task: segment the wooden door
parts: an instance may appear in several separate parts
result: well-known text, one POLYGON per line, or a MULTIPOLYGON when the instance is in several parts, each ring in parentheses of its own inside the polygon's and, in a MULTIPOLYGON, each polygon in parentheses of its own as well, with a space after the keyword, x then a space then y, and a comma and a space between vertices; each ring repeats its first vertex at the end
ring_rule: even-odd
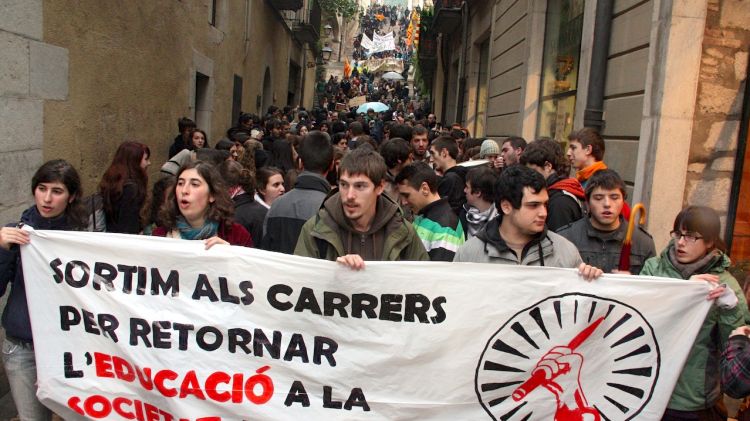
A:
POLYGON ((737 203, 736 216, 733 233, 733 237, 731 249, 731 255, 733 263, 738 263, 743 260, 750 260, 750 131, 748 131, 746 142, 747 146, 745 150, 742 177, 740 187, 739 198, 737 203))

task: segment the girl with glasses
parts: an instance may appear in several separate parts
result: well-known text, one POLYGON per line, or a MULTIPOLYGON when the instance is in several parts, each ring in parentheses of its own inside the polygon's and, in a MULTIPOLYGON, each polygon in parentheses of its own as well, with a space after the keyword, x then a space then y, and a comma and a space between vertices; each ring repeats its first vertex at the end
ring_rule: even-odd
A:
POLYGON ((700 206, 690 206, 677 214, 671 234, 672 239, 660 255, 646 261, 640 275, 667 277, 684 280, 706 281, 716 286, 709 295, 710 300, 716 299, 715 305, 709 311, 686 361, 662 420, 672 421, 683 420, 726 420, 726 416, 717 406, 722 396, 719 383, 719 357, 732 331, 745 324, 750 315, 746 301, 736 280, 727 270, 730 265, 730 259, 725 253, 726 247, 720 236, 721 225, 718 214, 711 208, 700 206))

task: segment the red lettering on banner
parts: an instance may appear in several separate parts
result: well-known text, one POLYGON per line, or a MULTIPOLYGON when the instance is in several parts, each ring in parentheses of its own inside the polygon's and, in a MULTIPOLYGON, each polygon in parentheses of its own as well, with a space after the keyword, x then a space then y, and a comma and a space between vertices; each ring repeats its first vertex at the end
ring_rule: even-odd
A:
MULTIPOLYGON (((258 369, 255 374, 247 378, 241 373, 231 374, 219 371, 210 374, 202 381, 194 370, 190 370, 182 377, 175 371, 167 369, 160 370, 153 372, 151 368, 142 368, 135 365, 123 358, 101 353, 94 353, 94 362, 96 369, 96 376, 104 378, 115 378, 130 383, 136 382, 136 377, 143 389, 150 391, 155 388, 161 395, 170 398, 178 397, 183 399, 191 395, 197 399, 204 400, 208 399, 217 402, 224 403, 230 401, 234 403, 241 403, 246 399, 257 405, 265 404, 272 398, 274 390, 273 379, 264 372, 270 370, 270 366, 264 366, 258 369), (220 392, 219 385, 226 385, 226 390, 220 392), (174 386, 179 383, 179 387, 174 386)), ((123 412, 123 417, 140 421, 151 420, 155 413, 153 408, 148 404, 141 406, 133 404, 135 415, 122 409, 129 404, 127 400, 117 400, 117 411, 123 412)), ((80 414, 87 412, 86 408, 75 410, 81 402, 70 400, 69 406, 80 414)), ((103 402, 101 409, 94 408, 94 412, 108 412, 103 402)), ((97 401, 92 401, 90 405, 94 405, 97 401)))
MULTIPOLYGON (((69 398, 68 403, 68 407, 77 413, 82 416, 87 416, 93 419, 101 419, 117 415, 123 419, 127 420, 146 421, 174 421, 175 417, 170 413, 161 409, 154 405, 140 400, 134 400, 124 397, 116 397, 112 399, 102 395, 92 395, 83 399, 77 396, 69 398)), ((221 417, 201 417, 195 421, 221 421, 221 417)), ((190 421, 187 419, 180 419, 180 421, 190 421)))
POLYGON ((178 392, 173 388, 167 388, 164 384, 164 380, 174 380, 178 378, 178 374, 171 370, 159 370, 154 377, 154 383, 157 389, 163 396, 168 397, 175 397, 178 392))
POLYGON ((220 372, 215 372, 208 376, 205 383, 205 390, 207 395, 209 399, 219 402, 223 403, 228 401, 231 397, 230 393, 226 391, 222 392, 218 392, 217 388, 219 384, 228 384, 232 378, 226 373, 220 372))

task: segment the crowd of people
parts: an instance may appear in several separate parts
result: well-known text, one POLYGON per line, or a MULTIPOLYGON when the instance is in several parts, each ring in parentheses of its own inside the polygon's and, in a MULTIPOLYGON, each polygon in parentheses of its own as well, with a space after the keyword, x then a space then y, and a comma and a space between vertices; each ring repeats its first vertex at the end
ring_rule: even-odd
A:
MULTIPOLYGON (((95 193, 101 200, 107 232, 160 236, 202 241, 207 249, 222 243, 339 262, 353 270, 366 270, 368 261, 447 261, 576 268, 583 279, 594 280, 606 272, 705 281, 714 287, 707 299, 715 300, 684 367, 663 420, 726 420, 720 409, 722 385, 737 398, 750 393, 748 341, 750 314, 739 284, 727 271, 730 261, 721 238, 718 213, 707 207, 691 205, 675 216, 668 246, 657 255, 653 239, 642 227, 635 228, 625 266, 621 254, 630 218, 626 185, 620 176, 604 164, 605 144, 597 131, 585 127, 570 134, 567 149, 549 138, 528 142, 519 136, 500 139, 472 138, 459 124, 443 128, 432 114, 358 113, 271 107, 262 118, 244 112, 221 140, 213 141, 187 117, 178 120, 178 133, 169 147, 169 160, 157 171, 148 172, 152 150, 142 142, 130 141, 120 144, 95 193)), ((49 412, 36 398, 33 338, 26 301, 19 246, 31 241, 22 224, 39 229, 90 230, 94 210, 84 205, 84 194, 76 168, 64 160, 52 160, 42 165, 30 181, 34 202, 16 221, 0 230, 0 294, 10 285, 10 294, 1 320, 6 332, 2 358, 21 420, 49 419, 49 412)))
MULTIPOLYGON (((407 30, 411 17, 411 10, 401 6, 391 5, 370 5, 359 17, 360 33, 354 41, 353 60, 363 60, 371 57, 380 58, 392 57, 402 59, 408 62, 412 53, 412 48, 408 46, 406 41, 407 35, 407 30), (364 34, 372 41, 375 34, 385 35, 392 31, 394 35, 395 50, 382 51, 371 54, 367 49, 362 46, 362 38, 364 34)), ((415 10, 419 13, 420 8, 418 6, 415 10)))

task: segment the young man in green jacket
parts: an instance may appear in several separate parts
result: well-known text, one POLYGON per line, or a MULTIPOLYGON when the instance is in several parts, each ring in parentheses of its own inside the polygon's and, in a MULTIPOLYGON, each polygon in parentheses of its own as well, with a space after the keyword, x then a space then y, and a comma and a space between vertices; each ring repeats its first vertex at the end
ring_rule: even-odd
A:
POLYGON ((413 227, 403 216, 401 209, 393 200, 383 193, 387 168, 382 157, 370 147, 361 146, 349 153, 342 159, 339 169, 339 189, 325 200, 319 212, 306 222, 299 237, 294 254, 304 256, 336 261, 359 271, 365 267, 365 261, 424 260, 430 259, 413 227))

